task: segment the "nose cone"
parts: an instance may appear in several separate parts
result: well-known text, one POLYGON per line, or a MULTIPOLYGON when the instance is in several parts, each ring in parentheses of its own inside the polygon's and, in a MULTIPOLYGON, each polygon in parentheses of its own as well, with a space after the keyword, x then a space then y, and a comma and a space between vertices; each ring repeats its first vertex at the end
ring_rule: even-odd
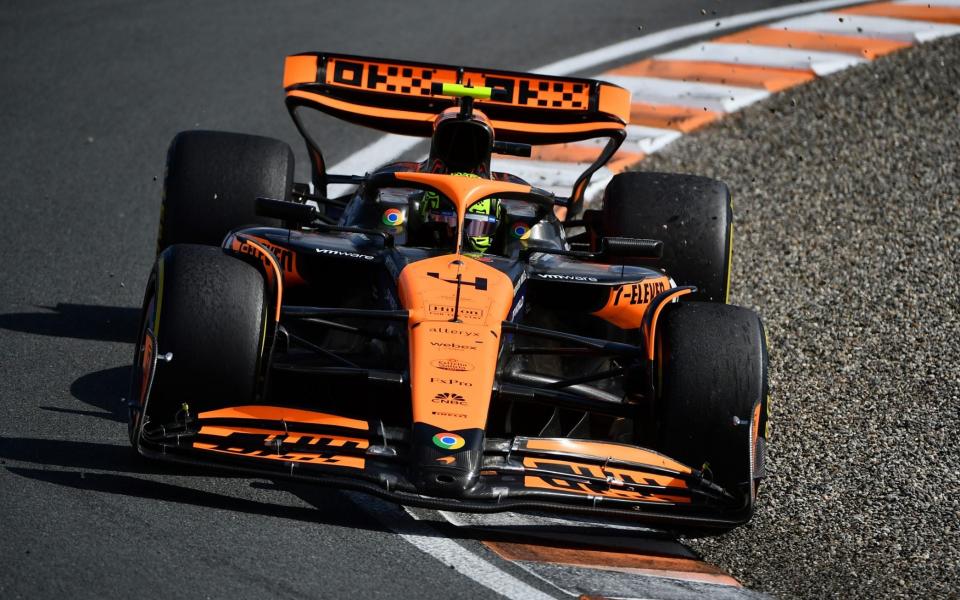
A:
POLYGON ((414 427, 413 437, 414 447, 413 479, 421 492, 428 495, 443 497, 461 497, 476 484, 482 459, 483 431, 476 429, 451 432, 443 431, 425 424, 417 423, 414 427))

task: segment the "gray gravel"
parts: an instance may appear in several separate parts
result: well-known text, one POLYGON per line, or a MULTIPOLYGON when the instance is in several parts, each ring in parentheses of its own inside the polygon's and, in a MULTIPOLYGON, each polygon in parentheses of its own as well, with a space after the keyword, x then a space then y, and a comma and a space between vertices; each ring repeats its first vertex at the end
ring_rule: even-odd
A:
POLYGON ((749 586, 787 598, 958 597, 960 586, 960 417, 960 305, 960 39, 949 39, 908 50, 785 93, 731 117, 716 126, 684 138, 640 165, 642 169, 706 174, 727 181, 734 193, 736 227, 733 302, 758 309, 766 323, 770 343, 773 421, 767 478, 756 518, 752 524, 724 537, 691 542, 707 559, 727 569, 749 586))

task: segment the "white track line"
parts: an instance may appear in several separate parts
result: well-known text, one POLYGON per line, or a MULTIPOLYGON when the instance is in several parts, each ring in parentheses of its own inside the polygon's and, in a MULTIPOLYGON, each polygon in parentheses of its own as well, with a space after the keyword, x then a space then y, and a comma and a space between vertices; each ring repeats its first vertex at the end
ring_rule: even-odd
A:
POLYGON ((867 61, 853 55, 831 52, 815 51, 751 44, 734 44, 708 42, 685 47, 655 56, 656 60, 705 61, 790 69, 806 69, 823 76, 867 61))
POLYGON ((763 89, 741 87, 719 84, 656 78, 613 75, 605 75, 603 79, 630 90, 633 101, 654 104, 662 104, 721 112, 732 112, 769 97, 769 92, 763 89))
POLYGON ((914 43, 922 43, 941 37, 960 33, 960 26, 923 21, 836 13, 818 13, 785 20, 775 24, 776 27, 791 31, 809 31, 821 33, 889 39, 914 43))
MULTIPOLYGON (((343 492, 347 497, 363 510, 371 515, 383 525, 420 550, 483 586, 512 600, 555 600, 555 597, 541 591, 504 571, 450 539, 444 537, 426 523, 415 519, 396 505, 367 495, 355 492, 343 492)), ((463 593, 455 593, 455 597, 462 597, 463 593)))

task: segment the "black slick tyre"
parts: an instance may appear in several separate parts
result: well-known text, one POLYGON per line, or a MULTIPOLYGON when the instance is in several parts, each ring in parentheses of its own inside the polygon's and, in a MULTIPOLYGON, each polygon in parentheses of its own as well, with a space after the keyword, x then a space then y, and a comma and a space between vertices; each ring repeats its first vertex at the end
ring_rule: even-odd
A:
POLYGON ((249 404, 255 400, 258 387, 259 366, 263 350, 265 315, 267 307, 263 277, 256 267, 216 247, 193 245, 173 245, 160 254, 148 284, 144 304, 140 341, 135 359, 133 389, 139 389, 142 384, 141 352, 148 329, 154 332, 158 355, 172 354, 170 362, 158 360, 151 393, 146 404, 145 417, 150 424, 167 424, 175 419, 185 403, 192 415, 221 407, 249 404))
POLYGON ((617 258, 617 263, 636 264, 662 268, 680 285, 695 285, 699 289, 689 299, 716 302, 727 302, 732 241, 732 213, 729 189, 722 181, 692 175, 646 172, 628 172, 615 175, 605 190, 602 209, 595 223, 599 235, 610 237, 628 237, 663 240, 663 257, 659 260, 617 258))
POLYGON ((258 196, 289 201, 293 182, 294 158, 290 146, 281 141, 259 136, 213 131, 185 131, 174 136, 168 151, 158 237, 158 254, 171 245, 181 243, 220 245, 227 233, 236 228, 249 225, 280 226, 279 220, 258 216, 255 212, 255 201, 258 196))
POLYGON ((657 327, 657 376, 658 450, 694 468, 705 470, 712 480, 730 491, 752 496, 762 472, 768 391, 766 342, 761 321, 754 311, 737 306, 703 302, 674 303, 666 308, 657 327))

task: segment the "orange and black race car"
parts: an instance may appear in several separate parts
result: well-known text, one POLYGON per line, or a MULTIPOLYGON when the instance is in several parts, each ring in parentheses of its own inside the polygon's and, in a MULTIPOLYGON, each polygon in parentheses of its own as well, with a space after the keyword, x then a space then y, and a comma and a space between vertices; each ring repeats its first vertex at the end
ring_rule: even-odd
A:
POLYGON ((763 470, 767 412, 767 357, 762 323, 754 312, 727 304, 732 238, 729 189, 719 181, 688 175, 624 172, 610 180, 597 210, 583 210, 583 196, 592 174, 610 159, 624 139, 631 101, 625 89, 601 81, 310 52, 286 58, 286 103, 307 144, 312 173, 308 183, 293 182, 293 152, 280 140, 224 132, 190 131, 175 136, 168 154, 156 262, 147 285, 134 365, 129 428, 132 444, 143 456, 227 467, 251 474, 293 478, 358 490, 411 505, 466 511, 553 511, 637 520, 671 531, 719 532, 749 520, 763 470), (303 119, 306 107, 388 132, 430 138, 425 160, 389 164, 362 175, 331 175, 303 119), (491 171, 491 154, 529 156, 532 146, 575 143, 606 137, 567 197, 559 197, 507 173, 491 171), (327 196, 328 184, 353 184, 355 192, 339 197, 327 196))

